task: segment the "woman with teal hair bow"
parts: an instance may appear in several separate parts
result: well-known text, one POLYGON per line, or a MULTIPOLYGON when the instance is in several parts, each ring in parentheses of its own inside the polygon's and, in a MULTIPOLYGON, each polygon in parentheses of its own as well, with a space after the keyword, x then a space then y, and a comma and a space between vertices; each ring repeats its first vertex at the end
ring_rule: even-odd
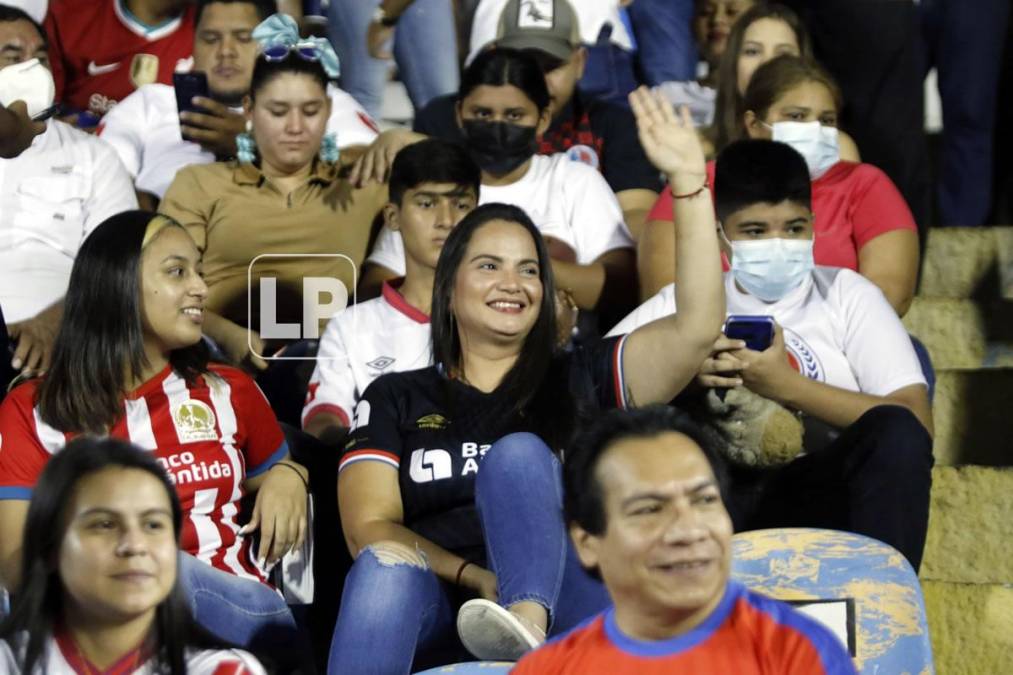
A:
MULTIPOLYGON (((238 159, 184 168, 178 172, 159 209, 185 225, 204 252, 204 269, 209 291, 204 329, 227 357, 255 372, 265 370, 270 357, 299 337, 316 337, 303 320, 303 281, 309 278, 326 278, 342 282, 349 298, 353 297, 355 271, 368 253, 371 223, 386 201, 386 187, 373 185, 354 190, 340 171, 350 158, 339 154, 335 137, 325 134, 332 104, 327 85, 340 74, 337 56, 326 39, 300 37, 295 21, 286 15, 273 15, 256 27, 252 35, 261 45, 244 109, 248 130, 237 139, 238 159), (289 323, 303 328, 295 337, 283 330, 289 323), (273 292, 260 296, 260 288, 273 285, 273 292)), ((291 407, 296 424, 304 392, 276 390, 268 380, 258 380, 282 421, 290 420, 284 412, 291 407)), ((316 317, 321 329, 329 316, 316 317)), ((277 372, 283 362, 275 362, 270 372, 277 372)))

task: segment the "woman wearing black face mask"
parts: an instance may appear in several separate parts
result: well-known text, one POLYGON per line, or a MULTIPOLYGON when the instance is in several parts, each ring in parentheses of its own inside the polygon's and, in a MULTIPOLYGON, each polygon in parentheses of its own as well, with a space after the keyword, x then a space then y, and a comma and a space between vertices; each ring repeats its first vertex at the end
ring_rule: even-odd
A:
MULTIPOLYGON (((580 309, 595 309, 600 313, 602 325, 611 325, 610 318, 621 318, 635 300, 635 261, 633 241, 615 195, 597 169, 584 161, 594 161, 595 153, 578 145, 556 155, 537 155, 540 136, 550 124, 550 98, 541 69, 531 56, 513 49, 496 49, 480 54, 464 72, 457 107, 457 118, 467 140, 467 148, 483 172, 479 204, 498 202, 520 207, 529 215, 545 239, 552 259, 552 269, 557 288, 568 293, 580 309)), ((404 273, 403 246, 397 234, 384 230, 368 261, 400 276, 404 273)))
POLYGON ((465 71, 458 97, 457 116, 471 154, 482 171, 481 203, 502 202, 522 207, 531 217, 548 243, 556 285, 571 295, 580 309, 596 309, 608 315, 621 310, 630 299, 635 270, 633 242, 614 194, 595 167, 587 165, 579 145, 564 153, 546 156, 537 155, 540 138, 551 122, 550 98, 542 72, 533 57, 514 49, 495 49, 479 55, 465 71))

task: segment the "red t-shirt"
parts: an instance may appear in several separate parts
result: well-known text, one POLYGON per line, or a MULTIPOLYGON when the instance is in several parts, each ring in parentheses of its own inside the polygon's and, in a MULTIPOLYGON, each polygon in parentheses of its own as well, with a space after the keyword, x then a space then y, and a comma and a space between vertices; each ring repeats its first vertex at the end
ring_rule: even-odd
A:
POLYGON ((610 609, 570 632, 552 640, 523 658, 511 672, 515 675, 581 675, 592 673, 615 675, 723 674, 746 675, 855 675, 855 666, 841 642, 824 627, 785 604, 750 591, 731 581, 719 606, 702 624, 682 635, 664 641, 648 642, 634 639, 622 633, 615 621, 614 609, 610 609))
MULTIPOLYGON (((847 268, 858 272, 858 253, 864 245, 879 235, 897 229, 917 231, 917 226, 905 201, 891 180, 879 169, 869 164, 840 161, 818 179, 812 182, 812 208, 815 218, 814 260, 817 265, 847 268)), ((647 220, 674 220, 671 188, 666 186, 650 213, 647 220)), ((708 183, 714 185, 714 160, 707 164, 708 183)))
POLYGON ((142 85, 156 82, 171 85, 173 74, 183 62, 188 65, 194 42, 194 5, 188 3, 177 18, 156 26, 146 26, 132 16, 121 0, 51 0, 44 25, 48 36, 51 67, 56 86, 56 100, 78 111, 89 111, 100 117, 118 102, 142 85))
MULTIPOLYGON (((243 492, 242 482, 269 469, 289 452, 284 437, 268 402, 252 379, 236 368, 214 365, 210 370, 219 377, 200 376, 191 387, 169 367, 129 394, 124 401, 124 415, 111 428, 108 436, 125 439, 146 450, 152 451, 175 485, 184 515, 181 548, 203 561, 232 574, 264 582, 266 577, 252 556, 249 537, 239 536, 236 518, 243 492)), ((37 379, 15 388, 0 406, 0 499, 28 500, 47 461, 75 435, 52 428, 42 420, 36 404, 37 379)))

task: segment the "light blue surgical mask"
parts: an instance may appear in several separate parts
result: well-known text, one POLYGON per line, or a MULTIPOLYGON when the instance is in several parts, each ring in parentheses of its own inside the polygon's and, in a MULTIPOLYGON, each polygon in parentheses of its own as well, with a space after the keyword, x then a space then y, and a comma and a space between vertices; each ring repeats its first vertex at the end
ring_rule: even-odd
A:
POLYGON ((810 239, 795 239, 770 238, 764 239, 729 241, 732 251, 731 270, 736 282, 747 292, 767 302, 776 302, 798 287, 814 269, 813 247, 814 241, 810 239))
POLYGON ((787 144, 801 154, 807 165, 811 179, 815 180, 823 175, 840 160, 838 128, 824 125, 817 121, 807 122, 779 121, 770 126, 772 130, 772 140, 787 144))

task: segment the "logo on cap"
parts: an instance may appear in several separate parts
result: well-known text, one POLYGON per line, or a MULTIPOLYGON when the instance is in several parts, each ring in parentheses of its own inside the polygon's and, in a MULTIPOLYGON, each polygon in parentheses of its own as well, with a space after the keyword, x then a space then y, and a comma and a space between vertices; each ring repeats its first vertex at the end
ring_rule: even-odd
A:
POLYGON ((551 29, 554 23, 554 0, 523 0, 519 3, 518 16, 518 28, 528 28, 551 29))

